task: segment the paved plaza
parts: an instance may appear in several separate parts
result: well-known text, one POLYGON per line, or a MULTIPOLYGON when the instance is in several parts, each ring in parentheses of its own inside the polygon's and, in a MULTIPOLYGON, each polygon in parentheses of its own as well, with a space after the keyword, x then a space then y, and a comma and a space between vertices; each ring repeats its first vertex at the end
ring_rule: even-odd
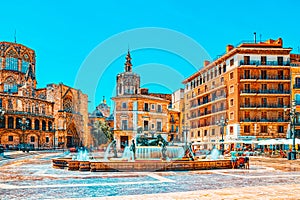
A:
POLYGON ((125 199, 231 199, 300 199, 300 171, 298 168, 300 161, 288 161, 285 159, 252 157, 251 160, 250 170, 237 169, 164 172, 88 172, 72 171, 57 169, 53 169, 51 165, 51 159, 61 155, 61 153, 41 152, 36 152, 29 154, 12 154, 10 159, 3 159, 0 163, 0 199, 125 199))

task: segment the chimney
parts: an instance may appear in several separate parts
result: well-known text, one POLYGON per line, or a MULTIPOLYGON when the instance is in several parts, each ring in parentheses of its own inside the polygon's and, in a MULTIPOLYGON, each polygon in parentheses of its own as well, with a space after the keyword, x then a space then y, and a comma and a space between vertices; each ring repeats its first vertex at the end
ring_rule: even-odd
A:
POLYGON ((210 61, 206 60, 204 60, 204 67, 210 64, 210 61))
POLYGON ((233 49, 235 47, 232 45, 227 45, 226 48, 226 53, 233 49))

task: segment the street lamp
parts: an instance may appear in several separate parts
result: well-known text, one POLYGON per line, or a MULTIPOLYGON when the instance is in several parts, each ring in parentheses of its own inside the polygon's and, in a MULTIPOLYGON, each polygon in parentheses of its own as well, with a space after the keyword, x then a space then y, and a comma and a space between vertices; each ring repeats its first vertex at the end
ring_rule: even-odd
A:
POLYGON ((55 151, 56 148, 56 144, 55 146, 56 140, 55 135, 56 131, 56 127, 54 123, 53 128, 51 125, 51 129, 53 132, 53 148, 55 151))
MULTIPOLYGON (((291 136, 293 141, 292 148, 291 156, 288 156, 288 159, 292 160, 296 160, 296 156, 295 141, 295 128, 296 120, 298 116, 298 114, 300 113, 296 112, 296 103, 294 99, 292 102, 292 104, 291 109, 289 113, 288 113, 290 121, 290 138, 291 136)), ((285 114, 287 112, 287 108, 285 106, 284 110, 285 114)))
MULTIPOLYGON (((21 120, 20 118, 19 121, 18 120, 21 129, 22 131, 21 144, 24 144, 25 143, 24 138, 26 128, 27 129, 29 125, 29 120, 27 120, 24 116, 21 120)), ((25 149, 25 146, 24 147, 25 149)))
POLYGON ((221 152, 223 156, 224 153, 224 127, 227 125, 228 121, 229 120, 225 119, 224 118, 222 115, 220 121, 217 121, 217 125, 221 126, 221 132, 220 130, 221 134, 221 152))

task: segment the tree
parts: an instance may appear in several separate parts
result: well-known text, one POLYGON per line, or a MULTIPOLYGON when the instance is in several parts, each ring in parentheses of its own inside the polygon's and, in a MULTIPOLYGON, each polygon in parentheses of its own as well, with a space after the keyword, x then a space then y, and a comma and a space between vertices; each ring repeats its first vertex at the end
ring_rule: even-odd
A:
POLYGON ((95 121, 93 125, 92 132, 93 142, 94 140, 94 146, 98 146, 102 144, 105 144, 112 141, 114 137, 113 138, 113 134, 110 129, 110 128, 106 122, 100 121, 95 121))

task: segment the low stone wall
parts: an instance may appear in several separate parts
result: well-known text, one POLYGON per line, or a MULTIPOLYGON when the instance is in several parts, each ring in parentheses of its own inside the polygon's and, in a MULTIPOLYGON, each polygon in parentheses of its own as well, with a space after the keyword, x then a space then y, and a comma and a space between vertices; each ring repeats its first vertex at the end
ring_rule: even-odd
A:
POLYGON ((68 167, 68 163, 69 159, 65 158, 61 158, 63 159, 53 159, 52 158, 53 168, 57 168, 61 169, 66 168, 68 167))

